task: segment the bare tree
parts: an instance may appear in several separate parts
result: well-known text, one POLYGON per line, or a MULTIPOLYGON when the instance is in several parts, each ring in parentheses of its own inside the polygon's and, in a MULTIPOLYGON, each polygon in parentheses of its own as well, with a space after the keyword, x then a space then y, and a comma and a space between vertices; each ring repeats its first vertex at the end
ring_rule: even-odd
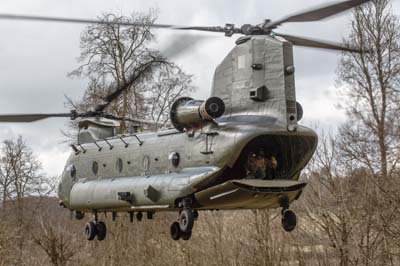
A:
POLYGON ((400 107, 400 98, 398 77, 400 73, 400 41, 399 20, 392 14, 389 0, 375 0, 368 5, 355 11, 351 34, 346 42, 369 51, 369 53, 353 54, 344 54, 338 68, 338 76, 344 87, 344 91, 348 97, 345 106, 348 112, 350 120, 340 128, 340 141, 341 159, 347 163, 348 169, 365 169, 363 176, 369 178, 368 185, 364 192, 366 196, 361 207, 365 215, 363 219, 367 221, 367 227, 364 236, 365 242, 360 243, 361 251, 369 260, 367 264, 380 263, 384 265, 397 264, 399 252, 393 244, 400 238, 400 231, 396 224, 400 216, 399 178, 398 178, 400 151, 399 147, 400 125, 398 118, 400 107), (371 243, 378 244, 371 247, 371 243))
POLYGON ((36 158, 31 150, 25 143, 21 135, 16 141, 12 140, 8 140, 4 141, 1 151, 0 166, 1 186, 1 190, 3 194, 3 211, 7 216, 9 222, 15 226, 9 228, 9 234, 8 238, 12 240, 13 245, 18 251, 13 254, 14 258, 14 262, 17 266, 22 264, 22 253, 25 247, 26 237, 31 228, 33 219, 38 206, 34 206, 34 204, 27 199, 43 196, 50 191, 49 179, 41 173, 41 164, 36 158))
POLYGON ((10 197, 12 180, 11 177, 11 172, 13 168, 12 165, 12 161, 9 157, 5 156, 2 156, 0 160, 1 161, 0 174, 0 181, 2 204, 4 206, 8 198, 10 197))
MULTIPOLYGON (((352 192, 351 183, 351 177, 348 176, 341 163, 337 145, 334 136, 327 137, 323 136, 313 160, 308 169, 312 169, 308 176, 310 180, 310 184, 305 198, 307 219, 309 226, 302 229, 312 236, 314 240, 314 245, 322 245, 326 254, 334 254, 333 259, 325 261, 325 256, 323 256, 321 262, 325 265, 337 265, 344 266, 351 265, 352 260, 355 253, 351 243, 354 226, 353 222, 355 215, 354 211, 360 198, 355 199, 356 193, 352 192)), ((316 258, 321 259, 321 257, 316 258)))
MULTIPOLYGON (((77 69, 70 73, 71 76, 85 76, 91 80, 82 104, 78 105, 87 109, 102 101, 106 95, 112 93, 114 88, 127 85, 131 75, 141 69, 144 64, 160 56, 159 52, 149 48, 149 44, 154 41, 154 36, 147 27, 122 26, 108 23, 88 26, 81 36, 81 55, 78 61, 83 64, 77 69)), ((191 92, 193 88, 190 84, 191 78, 171 62, 165 60, 165 64, 160 65, 148 74, 146 78, 129 85, 129 89, 108 108, 111 113, 123 117, 146 119, 150 118, 156 122, 165 122, 165 115, 173 101, 182 94, 191 92)), ((100 19, 107 22, 127 22, 145 24, 152 24, 156 18, 155 12, 151 10, 147 14, 139 13, 134 13, 131 17, 117 16, 113 14, 106 14, 100 19)), ((121 130, 125 130, 125 124, 122 120, 121 130)))
POLYGON ((157 123, 161 128, 168 123, 171 108, 173 103, 180 97, 193 91, 194 89, 191 84, 191 76, 186 74, 179 68, 167 66, 159 69, 152 79, 146 84, 144 84, 145 92, 145 97, 147 101, 148 110, 146 116, 146 118, 157 123))
POLYGON ((75 254, 76 256, 77 247, 72 245, 71 237, 67 235, 64 230, 58 230, 52 225, 44 221, 42 217, 40 219, 40 229, 37 235, 33 234, 33 238, 35 243, 46 253, 50 260, 53 266, 66 266, 73 258, 75 254))
POLYGON ((254 242, 249 255, 251 256, 250 261, 251 265, 261 265, 265 266, 280 265, 284 265, 285 262, 289 260, 289 256, 285 255, 287 243, 282 240, 282 235, 278 232, 282 228, 277 228, 273 223, 280 219, 280 215, 274 211, 268 210, 253 210, 251 213, 251 228, 248 236, 254 242))
MULTIPOLYGON (((108 24, 97 24, 88 26, 82 34, 81 39, 81 54, 78 61, 84 64, 69 74, 73 76, 79 76, 83 75, 91 78, 99 82, 115 82, 118 87, 120 87, 127 83, 129 75, 139 66, 144 62, 148 61, 148 58, 156 54, 148 48, 148 44, 152 41, 154 37, 151 33, 149 27, 133 27, 116 25, 107 23, 108 24)), ((121 16, 119 17, 113 14, 105 14, 100 19, 106 22, 128 22, 150 24, 155 20, 155 13, 151 11, 147 14, 134 13, 131 18, 121 16)), ((133 93, 137 92, 133 89, 133 93)))
POLYGON ((344 53, 338 68, 338 80, 344 87, 344 92, 347 96, 348 102, 344 105, 348 112, 350 121, 342 127, 340 131, 343 137, 343 143, 342 148, 346 151, 346 155, 349 159, 366 167, 374 173, 375 177, 379 175, 385 178, 392 175, 398 166, 399 154, 399 131, 400 125, 397 116, 400 107, 399 103, 400 99, 398 77, 400 73, 400 41, 399 20, 391 13, 389 0, 374 0, 370 5, 356 9, 351 27, 352 31, 346 43, 362 48, 370 53, 344 53))
POLYGON ((45 176, 41 172, 41 165, 32 152, 26 145, 21 135, 16 141, 12 140, 5 140, 1 149, 0 166, 0 183, 2 194, 3 205, 6 200, 13 200, 20 201, 24 198, 30 196, 38 196, 49 189, 49 184, 45 176))

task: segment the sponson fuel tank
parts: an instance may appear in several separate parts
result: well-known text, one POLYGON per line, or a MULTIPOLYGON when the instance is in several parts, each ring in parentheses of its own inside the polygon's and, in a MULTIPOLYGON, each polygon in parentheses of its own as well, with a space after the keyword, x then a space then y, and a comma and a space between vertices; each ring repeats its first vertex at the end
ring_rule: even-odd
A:
POLYGON ((144 209, 161 210, 171 208, 175 208, 175 201, 179 198, 195 192, 197 186, 218 175, 220 170, 218 167, 199 167, 195 168, 187 168, 183 169, 178 173, 163 174, 150 176, 137 176, 105 179, 101 180, 87 180, 83 179, 76 183, 71 190, 70 203, 69 207, 75 210, 84 211, 96 210, 100 211, 113 210, 127 211, 144 209))

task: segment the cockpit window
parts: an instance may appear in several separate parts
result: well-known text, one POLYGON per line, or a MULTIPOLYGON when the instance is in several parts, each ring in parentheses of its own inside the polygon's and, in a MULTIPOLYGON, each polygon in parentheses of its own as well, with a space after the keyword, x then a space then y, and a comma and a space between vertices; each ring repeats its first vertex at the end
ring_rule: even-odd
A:
POLYGON ((68 166, 67 169, 66 169, 70 176, 72 180, 76 180, 76 167, 72 164, 68 166))

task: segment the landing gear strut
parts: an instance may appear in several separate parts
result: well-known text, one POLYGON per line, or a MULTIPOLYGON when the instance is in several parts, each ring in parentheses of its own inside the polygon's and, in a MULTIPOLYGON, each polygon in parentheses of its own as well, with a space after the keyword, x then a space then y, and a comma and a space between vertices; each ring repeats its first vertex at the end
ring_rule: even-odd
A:
POLYGON ((101 221, 98 221, 98 216, 96 211, 94 214, 94 221, 88 222, 85 226, 85 233, 87 240, 91 241, 95 239, 97 235, 97 240, 101 241, 105 239, 107 231, 105 223, 101 221))
POLYGON ((178 221, 173 223, 171 226, 170 230, 171 236, 173 240, 177 240, 181 239, 185 240, 185 241, 190 239, 192 235, 192 230, 194 225, 194 221, 196 220, 198 216, 198 212, 195 210, 191 209, 191 207, 190 200, 184 200, 181 205, 182 205, 183 209, 180 211, 178 221))
POLYGON ((280 204, 282 208, 282 220, 281 218, 283 228, 286 232, 290 232, 294 230, 297 224, 297 219, 296 215, 293 211, 289 209, 289 200, 287 196, 280 198, 280 204))
POLYGON ((85 214, 83 212, 77 211, 75 213, 75 218, 78 220, 82 220, 84 218, 85 214))

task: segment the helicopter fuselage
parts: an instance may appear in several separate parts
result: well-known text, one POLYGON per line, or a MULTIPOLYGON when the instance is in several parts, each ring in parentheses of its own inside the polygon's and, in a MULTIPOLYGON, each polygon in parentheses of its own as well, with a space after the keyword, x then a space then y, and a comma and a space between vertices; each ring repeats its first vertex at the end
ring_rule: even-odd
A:
MULTIPOLYGON (((279 163, 275 180, 259 180, 259 185, 268 186, 271 182, 297 180, 301 171, 311 157, 315 149, 317 137, 313 130, 300 126, 296 132, 281 131, 269 125, 235 122, 207 126, 191 134, 183 133, 173 129, 156 133, 138 134, 133 136, 117 137, 95 143, 87 143, 82 145, 85 152, 72 153, 64 170, 59 189, 59 196, 63 204, 72 210, 85 211, 130 211, 135 210, 148 211, 173 210, 178 208, 179 199, 191 197, 198 209, 223 209, 246 208, 276 207, 277 202, 272 203, 264 198, 244 204, 239 198, 235 207, 231 200, 215 203, 205 201, 204 191, 234 180, 246 180, 246 159, 252 152, 262 149, 266 154, 276 156, 279 163), (201 195, 197 201, 196 195, 201 195)), ((291 199, 292 201, 302 189, 295 189, 291 199)), ((211 198, 224 192, 215 193, 211 191, 207 197, 211 198)), ((281 194, 285 191, 276 191, 275 195, 281 194)))
MULTIPOLYGON (((230 52, 216 69, 210 101, 205 102, 208 107, 197 101, 186 99, 171 110, 171 117, 175 129, 165 131, 108 138, 101 137, 80 145, 68 160, 59 189, 59 195, 63 205, 73 210, 82 211, 126 211, 173 210, 181 208, 180 204, 183 199, 190 199, 192 208, 201 209, 272 208, 282 205, 280 201, 282 197, 292 201, 298 197, 306 184, 298 181, 301 172, 313 154, 317 143, 317 136, 313 130, 301 126, 297 123, 301 118, 301 113, 296 102, 292 45, 283 39, 270 36, 245 36, 237 40, 237 46, 230 52), (266 157, 273 157, 278 162, 273 177, 265 180, 250 178, 247 164, 250 155, 261 151, 266 157), (197 126, 193 123, 199 119, 192 107, 199 108, 200 115, 214 103, 223 104, 224 115, 212 121, 207 121, 197 126), (215 102, 216 98, 222 99, 215 102)), ((98 129, 92 132, 110 132, 98 129)))

